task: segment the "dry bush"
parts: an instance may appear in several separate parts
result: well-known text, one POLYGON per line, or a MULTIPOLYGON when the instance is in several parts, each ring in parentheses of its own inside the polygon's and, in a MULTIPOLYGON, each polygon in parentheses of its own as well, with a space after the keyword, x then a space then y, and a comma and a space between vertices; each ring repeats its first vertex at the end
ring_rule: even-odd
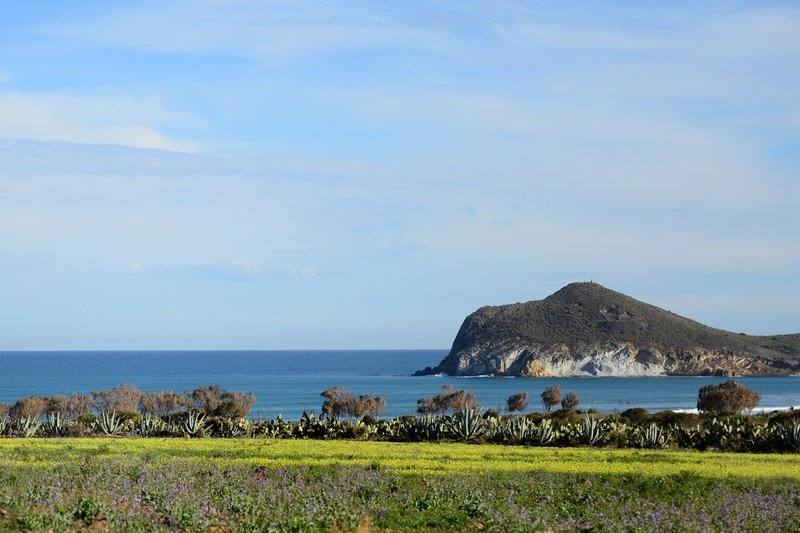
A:
POLYGON ((697 409, 702 413, 736 413, 749 412, 756 407, 760 399, 760 395, 756 392, 732 380, 729 380, 724 383, 704 386, 700 390, 698 396, 697 409))
POLYGON ((48 403, 47 412, 58 414, 69 419, 74 419, 79 417, 84 414, 91 412, 94 403, 94 399, 91 395, 83 394, 76 394, 74 395, 58 395, 48 398, 48 403))
POLYGON ((322 392, 323 401, 322 410, 323 415, 333 419, 343 416, 361 418, 365 416, 376 417, 384 410, 386 403, 385 398, 379 396, 363 395, 356 396, 351 394, 346 388, 338 386, 334 386, 322 392))
POLYGON ((327 417, 333 419, 340 417, 345 413, 347 400, 350 395, 349 391, 345 388, 340 386, 334 386, 327 389, 320 394, 323 398, 322 410, 322 414, 327 417))
POLYGON ((561 393, 561 389, 558 384, 554 384, 544 390, 541 394, 541 398, 544 409, 545 412, 549 412, 553 406, 558 405, 561 401, 562 398, 561 393))
POLYGON ((580 396, 576 393, 570 392, 562 399, 561 403, 562 409, 576 409, 580 402, 580 396))
POLYGON ((186 398, 188 407, 201 411, 210 416, 219 416, 229 418, 245 418, 255 403, 255 395, 249 393, 228 391, 217 385, 210 385, 197 388, 187 393, 186 398))
POLYGON ((41 418, 47 410, 48 405, 48 401, 46 398, 37 396, 28 396, 20 399, 12 405, 9 411, 11 417, 15 419, 26 418, 41 418))
POLYGON ((7 404, 1 403, 0 404, 0 420, 1 420, 5 419, 8 415, 9 411, 9 407, 7 404))
POLYGON ((510 413, 515 412, 522 411, 526 409, 528 405, 528 392, 519 392, 509 396, 506 402, 507 404, 507 411, 510 413))
POLYGON ((458 411, 468 409, 474 409, 479 406, 473 392, 462 389, 455 390, 451 385, 448 384, 443 386, 440 393, 430 398, 418 399, 418 412, 421 414, 443 414, 449 411, 458 411))
POLYGON ((142 414, 147 414, 159 416, 166 416, 174 413, 186 403, 183 397, 174 391, 161 391, 155 392, 143 393, 139 400, 139 412, 142 414))
POLYGON ((142 393, 139 389, 132 385, 122 384, 110 390, 102 391, 96 391, 92 393, 94 400, 95 408, 100 412, 110 412, 125 413, 137 411, 138 406, 142 393))

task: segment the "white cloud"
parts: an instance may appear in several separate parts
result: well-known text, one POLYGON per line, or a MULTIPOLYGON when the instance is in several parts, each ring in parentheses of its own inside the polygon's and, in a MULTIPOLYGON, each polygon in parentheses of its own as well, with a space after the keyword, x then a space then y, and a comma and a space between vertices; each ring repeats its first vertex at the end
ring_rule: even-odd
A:
POLYGON ((48 141, 55 140, 80 143, 113 144, 134 147, 191 152, 197 150, 194 142, 173 138, 159 130, 165 124, 187 121, 186 117, 171 113, 155 101, 102 90, 86 94, 73 94, 61 92, 32 92, 0 91, 0 139, 24 139, 48 141))
POLYGON ((106 14, 88 22, 74 21, 41 29, 45 34, 150 51, 191 53, 218 51, 270 61, 307 54, 360 47, 403 46, 429 51, 442 46, 444 38, 436 31, 403 23, 393 18, 391 11, 365 7, 349 2, 320 2, 181 1, 172 3, 159 2, 106 14))

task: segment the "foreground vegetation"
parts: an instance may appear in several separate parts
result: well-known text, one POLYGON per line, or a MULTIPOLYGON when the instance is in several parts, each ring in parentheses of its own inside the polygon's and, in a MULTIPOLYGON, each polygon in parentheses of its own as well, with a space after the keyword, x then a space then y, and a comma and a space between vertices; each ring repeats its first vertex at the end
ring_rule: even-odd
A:
POLYGON ((269 438, 290 439, 352 439, 403 442, 463 442, 539 446, 580 446, 649 449, 672 448, 749 452, 800 452, 800 412, 793 411, 749 416, 736 414, 755 406, 759 395, 732 381, 702 388, 698 400, 702 415, 669 412, 649 413, 641 407, 606 416, 576 410, 579 399, 574 393, 562 398, 558 385, 547 388, 541 395, 544 413, 515 414, 527 408, 527 393, 519 393, 508 398, 508 414, 481 410, 471 392, 446 386, 436 396, 419 400, 419 416, 405 416, 392 419, 376 419, 385 406, 385 399, 377 396, 351 394, 339 386, 322 392, 323 402, 320 416, 308 411, 296 422, 280 418, 254 421, 246 418, 256 399, 252 394, 227 391, 217 386, 205 386, 180 394, 170 391, 144 393, 129 385, 85 395, 22 398, 11 406, 0 406, 0 436, 29 438, 38 436, 55 438, 96 436, 269 438), (555 412, 551 410, 558 402, 563 407, 555 412))
POLYGON ((592 528, 603 530, 738 530, 771 531, 796 530, 800 525, 800 457, 795 455, 700 453, 693 452, 540 448, 486 445, 254 439, 7 439, 0 441, 0 529, 81 529, 88 526, 116 529, 209 529, 288 530, 374 528, 404 529, 419 528, 435 529, 570 530, 592 528))

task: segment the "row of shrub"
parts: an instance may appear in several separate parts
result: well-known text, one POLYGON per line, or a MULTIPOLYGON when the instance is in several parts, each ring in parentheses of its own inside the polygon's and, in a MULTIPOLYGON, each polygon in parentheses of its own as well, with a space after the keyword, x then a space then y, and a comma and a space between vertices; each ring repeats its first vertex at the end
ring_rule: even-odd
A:
POLYGON ((109 390, 95 391, 89 394, 56 395, 52 396, 29 396, 21 398, 11 405, 0 404, 0 419, 8 417, 15 419, 39 419, 49 415, 57 415, 66 419, 75 419, 88 415, 98 415, 111 412, 132 415, 170 416, 178 413, 190 411, 199 412, 208 416, 219 416, 233 418, 246 418, 255 403, 255 395, 249 393, 228 391, 216 385, 202 386, 183 393, 177 393, 173 391, 143 392, 132 385, 123 384, 109 390))
POLYGON ((281 418, 253 421, 246 418, 255 401, 253 394, 228 391, 214 385, 201 387, 179 394, 171 391, 144 393, 129 384, 85 395, 22 398, 10 406, 0 405, 0 435, 13 437, 123 436, 247 437, 335 439, 339 438, 405 441, 437 441, 490 442, 510 444, 567 446, 579 445, 646 448, 672 447, 742 451, 800 451, 800 411, 745 416, 740 413, 754 408, 753 392, 732 381, 701 388, 698 403, 711 402, 697 414, 666 411, 653 414, 639 407, 608 416, 577 410, 578 395, 562 396, 559 386, 551 386, 541 394, 544 413, 514 414, 527 408, 527 392, 509 396, 505 415, 493 410, 481 411, 472 392, 447 385, 434 397, 419 399, 418 415, 378 420, 387 402, 381 396, 353 395, 345 388, 333 387, 321 393, 323 400, 320 416, 307 411, 297 422, 281 418), (555 412, 550 408, 559 403, 563 407, 555 412))
POLYGON ((542 446, 605 446, 609 447, 714 449, 726 451, 777 452, 800 452, 800 417, 797 412, 766 416, 735 416, 719 417, 667 412, 649 414, 638 408, 607 416, 562 409, 545 416, 539 413, 522 416, 482 412, 477 409, 464 409, 449 415, 408 416, 379 420, 367 415, 359 419, 336 419, 307 412, 296 422, 281 418, 253 421, 243 418, 211 416, 195 411, 172 415, 157 416, 150 414, 139 416, 104 413, 96 417, 85 416, 69 421, 53 413, 42 419, 24 418, 0 421, 0 435, 25 437, 57 437, 97 435, 155 437, 220 437, 342 439, 363 439, 408 442, 424 442, 451 441, 542 446))

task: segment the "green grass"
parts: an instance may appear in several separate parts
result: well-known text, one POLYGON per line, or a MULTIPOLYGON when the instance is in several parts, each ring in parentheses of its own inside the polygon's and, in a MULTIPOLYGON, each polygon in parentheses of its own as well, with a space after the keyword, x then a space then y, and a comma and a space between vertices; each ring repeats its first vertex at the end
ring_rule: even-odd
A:
POLYGON ((246 439, 189 439, 70 438, 66 439, 0 439, 0 466, 50 467, 92 459, 127 459, 160 462, 178 461, 204 465, 228 466, 245 465, 274 467, 285 466, 320 466, 343 465, 379 467, 398 473, 422 475, 493 472, 543 472, 561 474, 660 476, 688 474, 712 478, 733 477, 749 479, 762 478, 783 478, 800 479, 800 454, 761 454, 573 448, 548 448, 446 443, 391 443, 387 442, 246 439))

